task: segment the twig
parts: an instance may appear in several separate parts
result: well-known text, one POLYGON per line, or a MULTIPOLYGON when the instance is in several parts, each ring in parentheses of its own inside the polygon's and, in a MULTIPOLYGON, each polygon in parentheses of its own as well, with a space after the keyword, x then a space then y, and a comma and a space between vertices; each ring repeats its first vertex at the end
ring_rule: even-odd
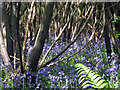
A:
POLYGON ((20 60, 20 59, 11 55, 10 56, 11 58, 15 58, 16 60, 20 60))

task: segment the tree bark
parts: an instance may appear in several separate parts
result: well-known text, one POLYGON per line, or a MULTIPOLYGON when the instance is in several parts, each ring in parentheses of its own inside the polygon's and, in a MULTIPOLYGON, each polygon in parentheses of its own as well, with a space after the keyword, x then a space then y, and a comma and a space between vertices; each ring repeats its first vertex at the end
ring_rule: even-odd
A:
POLYGON ((31 26, 29 26, 32 14, 30 13, 32 13, 35 0, 33 0, 31 4, 31 6, 29 12, 28 19, 26 25, 26 29, 23 43, 22 52, 22 61, 23 67, 24 69, 24 64, 25 54, 25 50, 26 42, 28 34, 29 28, 31 26))
POLYGON ((4 43, 1 31, 0 29, 0 48, 2 57, 4 61, 5 68, 6 74, 8 70, 10 73, 9 69, 10 70, 12 71, 12 67, 10 61, 7 51, 6 47, 4 43))
MULTIPOLYGON (((111 41, 113 46, 113 50, 115 54, 116 54, 118 58, 120 58, 120 54, 118 48, 117 41, 116 41, 114 33, 115 29, 115 24, 111 22, 109 25, 110 29, 110 36, 111 34, 110 38, 111 36, 111 41)), ((111 8, 109 12, 110 17, 112 17, 112 20, 115 20, 115 16, 116 10, 115 12, 115 7, 111 7, 113 4, 110 3, 109 7, 110 5, 111 8)))
POLYGON ((20 15, 20 11, 21 3, 19 1, 18 5, 17 16, 17 29, 16 27, 17 31, 17 39, 19 51, 20 62, 21 68, 21 72, 24 73, 24 70, 22 62, 22 56, 21 49, 22 51, 20 44, 20 40, 19 29, 19 25, 20 15))
MULTIPOLYGON (((108 13, 109 15, 108 10, 107 8, 104 13, 103 14, 103 20, 104 18, 103 23, 105 24, 104 29, 104 33, 105 43, 107 51, 107 56, 111 56, 111 48, 109 34, 109 27, 107 23, 109 19, 109 17, 108 13)), ((108 3, 105 3, 105 7, 106 9, 108 5, 108 3)))
POLYGON ((27 63, 25 69, 27 70, 31 70, 29 71, 35 72, 37 69, 38 62, 40 57, 42 53, 43 48, 45 40, 47 37, 45 36, 48 36, 49 27, 51 20, 53 9, 53 7, 54 3, 52 2, 53 3, 48 3, 45 9, 44 16, 43 14, 43 19, 40 26, 37 36, 34 46, 30 54, 27 59, 27 63))
MULTIPOLYGON (((120 21, 117 22, 117 23, 115 24, 115 27, 117 29, 117 31, 119 31, 120 32, 120 21)), ((116 7, 117 8, 117 16, 120 16, 120 1, 117 7, 116 7)), ((119 38, 119 41, 120 41, 120 36, 118 37, 119 38)), ((119 47, 120 47, 120 44, 119 47)), ((119 42, 120 43, 120 42, 119 42)))
POLYGON ((6 32, 7 44, 6 49, 7 47, 8 55, 12 55, 13 57, 13 46, 12 48, 13 45, 11 37, 12 33, 11 34, 12 31, 10 29, 9 17, 6 12, 6 8, 5 3, 1 4, 3 5, 2 9, 3 17, 2 16, 3 22, 6 28, 6 32))
MULTIPOLYGON (((15 2, 11 2, 11 7, 10 20, 10 25, 11 33, 11 37, 13 44, 12 48, 13 46, 13 53, 15 54, 13 54, 15 58, 16 56, 16 34, 17 36, 16 27, 16 15, 15 2)), ((15 70, 16 68, 16 61, 14 57, 14 68, 15 70)))

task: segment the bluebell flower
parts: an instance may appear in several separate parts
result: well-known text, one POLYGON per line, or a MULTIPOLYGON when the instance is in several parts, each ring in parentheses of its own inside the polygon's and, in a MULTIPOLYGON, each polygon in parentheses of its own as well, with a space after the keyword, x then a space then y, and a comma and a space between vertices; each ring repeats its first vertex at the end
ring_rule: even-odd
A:
POLYGON ((69 84, 73 83, 72 82, 72 79, 69 79, 69 84))
POLYGON ((38 79, 41 79, 41 76, 38 76, 38 79))
POLYGON ((23 74, 24 79, 26 76, 26 74, 23 74))
POLYGON ((30 54, 33 48, 33 46, 30 46, 28 49, 27 57, 29 54, 30 54))
POLYGON ((66 62, 69 62, 69 59, 67 59, 66 62))
POLYGON ((106 57, 109 59, 112 57, 110 56, 106 57))
POLYGON ((45 77, 46 75, 47 77, 47 72, 46 71, 43 73, 45 77))
POLYGON ((5 88, 7 84, 5 83, 3 83, 3 88, 5 88))
POLYGON ((35 72, 31 72, 31 74, 30 72, 31 76, 36 76, 35 72))
POLYGON ((38 84, 38 78, 36 78, 35 83, 36 84, 38 84))
POLYGON ((116 54, 113 52, 110 54, 113 56, 116 54))
POLYGON ((57 82, 56 81, 55 77, 52 77, 51 81, 53 82, 57 82))
POLYGON ((85 57, 82 57, 81 61, 82 59, 82 61, 85 60, 85 57))
POLYGON ((30 76, 28 76, 27 79, 32 79, 32 77, 30 76))
POLYGON ((59 72, 60 75, 64 75, 64 72, 62 71, 59 72))
POLYGON ((40 72, 40 74, 43 74, 44 72, 43 68, 40 72))
POLYGON ((63 78, 68 79, 69 78, 66 74, 63 78))
POLYGON ((71 68, 73 65, 70 65, 71 68))

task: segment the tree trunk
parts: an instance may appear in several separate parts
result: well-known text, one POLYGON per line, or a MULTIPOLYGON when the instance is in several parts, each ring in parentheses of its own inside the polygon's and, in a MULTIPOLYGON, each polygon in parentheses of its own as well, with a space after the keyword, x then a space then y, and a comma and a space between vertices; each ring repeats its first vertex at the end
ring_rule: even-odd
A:
POLYGON ((40 26, 37 36, 34 46, 27 60, 27 63, 25 68, 27 69, 25 70, 29 70, 33 72, 37 70, 37 67, 39 59, 42 53, 43 48, 46 37, 47 36, 48 36, 49 27, 51 20, 53 9, 53 7, 54 3, 52 2, 53 3, 48 3, 45 9, 44 16, 43 14, 43 19, 40 26))
MULTIPOLYGON (((110 33, 111 37, 110 35, 113 47, 113 50, 115 54, 116 54, 118 58, 120 58, 120 54, 118 48, 117 41, 115 40, 114 31, 115 31, 115 27, 114 23, 111 22, 109 25, 110 29, 111 27, 110 33)), ((112 20, 115 20, 115 14, 116 10, 115 12, 115 7, 111 7, 113 4, 110 3, 109 7, 110 5, 111 8, 109 12, 110 17, 112 17, 112 20)))
POLYGON ((6 27, 6 32, 7 44, 7 48, 6 46, 8 53, 8 55, 12 55, 13 57, 13 46, 12 48, 13 45, 11 37, 12 32, 11 34, 12 31, 10 29, 9 20, 8 16, 9 17, 6 12, 6 8, 5 3, 1 4, 3 5, 2 9, 3 17, 2 17, 4 25, 6 25, 3 27, 6 27))
POLYGON ((5 68, 6 74, 8 70, 10 73, 10 69, 12 72, 12 67, 10 61, 7 51, 6 47, 4 43, 1 31, 0 29, 0 49, 2 57, 4 61, 5 68))
MULTIPOLYGON (((11 2, 11 7, 10 20, 10 27, 12 34, 11 32, 12 35, 11 36, 13 44, 13 53, 15 54, 13 54, 15 58, 16 56, 16 34, 17 36, 16 27, 16 15, 15 2, 11 2)), ((15 70, 16 68, 16 61, 14 57, 14 68, 15 70)))
MULTIPOLYGON (((120 31, 120 21, 118 21, 115 25, 115 27, 119 33, 120 31)), ((120 2, 117 7, 117 16, 120 16, 120 2)), ((119 39, 119 48, 120 46, 120 36, 118 37, 119 39)))
POLYGON ((17 16, 17 29, 16 27, 17 31, 17 38, 19 51, 19 55, 21 68, 21 73, 24 73, 24 71, 22 63, 22 55, 21 51, 22 51, 20 44, 20 40, 19 29, 19 25, 20 15, 20 11, 21 3, 19 1, 18 5, 17 16))
MULTIPOLYGON (((105 41, 107 52, 107 56, 111 56, 111 48, 109 34, 109 30, 108 23, 107 25, 109 18, 109 17, 108 13, 109 15, 108 10, 107 8, 104 13, 103 14, 103 23, 105 23, 104 30, 104 35, 105 41)), ((108 5, 108 3, 105 3, 105 7, 106 9, 108 5)))

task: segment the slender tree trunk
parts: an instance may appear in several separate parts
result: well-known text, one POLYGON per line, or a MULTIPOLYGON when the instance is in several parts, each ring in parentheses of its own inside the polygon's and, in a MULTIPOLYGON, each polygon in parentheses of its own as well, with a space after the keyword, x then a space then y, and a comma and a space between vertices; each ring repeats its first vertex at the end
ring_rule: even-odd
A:
POLYGON ((10 73, 10 69, 12 72, 12 67, 10 61, 7 51, 6 47, 4 43, 1 31, 0 29, 0 48, 2 57, 4 60, 5 70, 7 74, 8 69, 10 73))
MULTIPOLYGON (((9 17, 6 12, 6 8, 5 3, 1 4, 3 5, 2 9, 3 17, 2 17, 4 25, 6 25, 3 27, 6 27, 6 32, 7 44, 7 48, 6 46, 8 53, 8 55, 12 55, 13 57, 13 45, 11 37, 12 33, 11 34, 12 30, 11 32, 9 21, 9 17)), ((12 58, 11 59, 12 61, 12 58)))
POLYGON ((67 38, 67 42, 69 42, 72 29, 73 17, 72 15, 72 18, 70 22, 70 27, 68 31, 67 38))
MULTIPOLYGON (((120 21, 119 21, 115 24, 115 28, 118 29, 116 30, 120 32, 120 21)), ((117 8, 117 16, 120 16, 120 1, 117 8)), ((120 40, 120 36, 117 38, 119 38, 119 42, 120 40)), ((120 44, 120 42, 118 43, 120 44)), ((120 47, 120 45, 118 46, 120 47)))
MULTIPOLYGON (((116 54, 118 58, 120 58, 120 54, 118 49, 117 40, 116 42, 114 34, 115 28, 115 24, 111 22, 109 26, 111 28, 110 32, 112 44, 113 46, 113 50, 115 54, 116 54)), ((109 12, 110 17, 112 17, 112 20, 115 20, 114 15, 115 17, 115 8, 113 7, 111 7, 111 10, 109 12)), ((110 6, 114 5, 110 3, 110 5, 108 6, 110 6)))
POLYGON ((24 73, 22 61, 22 57, 21 53, 22 55, 21 50, 22 50, 20 45, 20 41, 19 30, 19 25, 20 15, 20 11, 21 3, 18 3, 18 7, 17 16, 17 29, 16 27, 17 31, 17 38, 19 50, 19 53, 20 57, 19 55, 20 59, 21 71, 23 73, 24 73))
POLYGON ((15 61, 16 53, 16 34, 17 36, 16 27, 16 15, 15 2, 11 2, 11 7, 10 20, 10 28, 12 32, 11 38, 13 43, 13 47, 14 59, 14 69, 16 69, 16 59, 15 61))
MULTIPOLYGON (((109 15, 107 14, 109 14, 108 9, 106 9, 103 16, 103 21, 104 19, 103 23, 105 23, 104 30, 104 35, 105 41, 107 52, 107 56, 111 56, 111 48, 109 34, 109 27, 107 23, 109 19, 109 15)), ((105 3, 105 8, 107 8, 108 4, 109 3, 105 3)))

